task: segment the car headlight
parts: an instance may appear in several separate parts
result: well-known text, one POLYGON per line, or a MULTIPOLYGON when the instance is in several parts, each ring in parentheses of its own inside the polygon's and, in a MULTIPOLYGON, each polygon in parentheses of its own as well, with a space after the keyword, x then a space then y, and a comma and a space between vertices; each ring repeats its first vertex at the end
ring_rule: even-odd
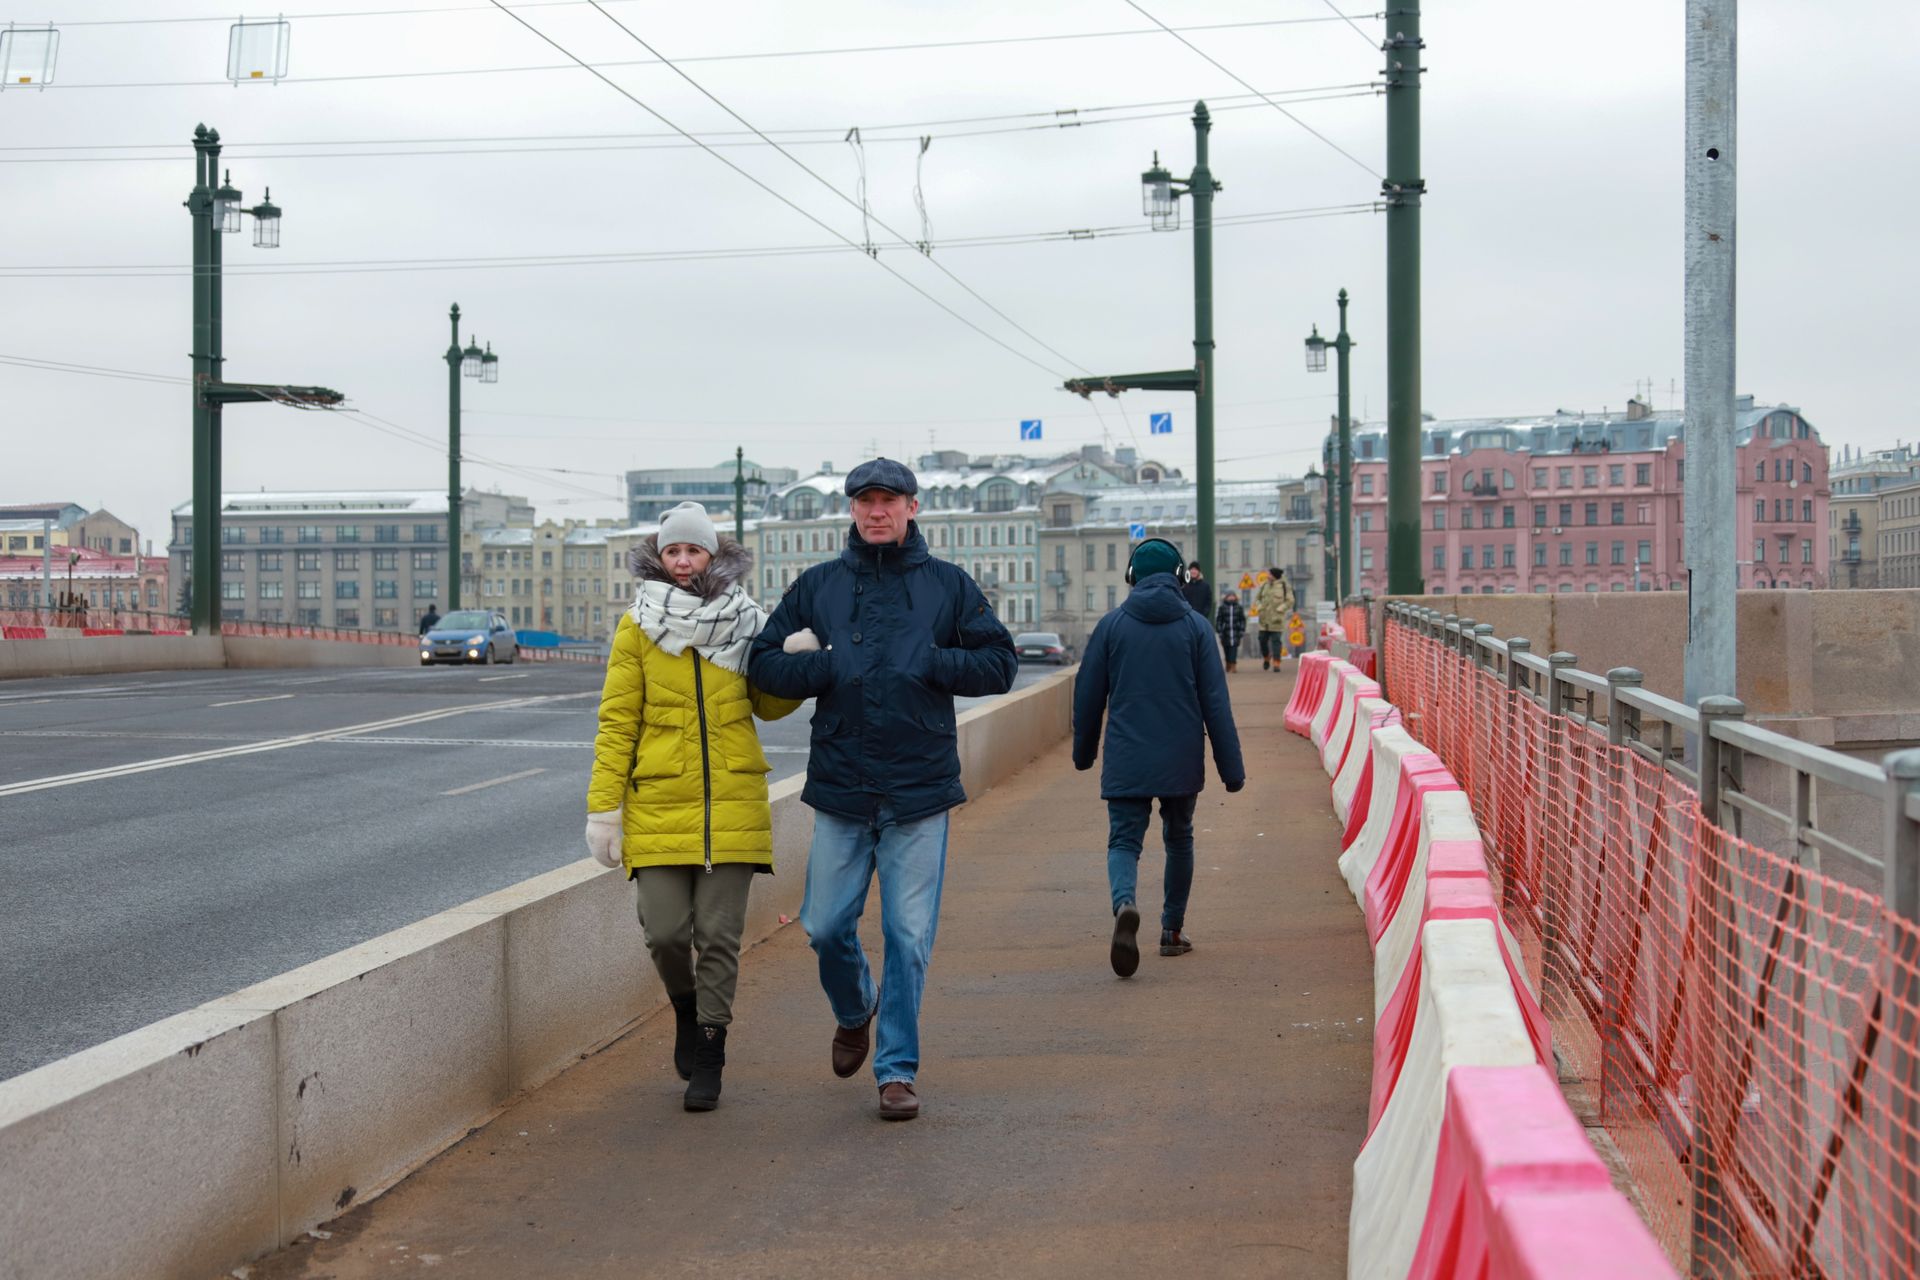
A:
POLYGON ((486 642, 486 635, 475 635, 469 639, 467 643, 475 646, 480 645, 486 642))

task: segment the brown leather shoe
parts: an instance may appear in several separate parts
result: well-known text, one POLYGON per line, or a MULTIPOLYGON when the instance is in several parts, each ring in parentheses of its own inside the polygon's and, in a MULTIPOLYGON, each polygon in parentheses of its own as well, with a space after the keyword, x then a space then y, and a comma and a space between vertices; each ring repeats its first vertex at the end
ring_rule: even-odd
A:
POLYGON ((849 1078, 859 1070, 868 1055, 870 1043, 871 1017, 857 1028, 836 1027, 832 1042, 831 1062, 834 1074, 841 1078, 849 1078))
POLYGON ((883 1120, 896 1121, 911 1120, 917 1117, 920 1111, 920 1103, 913 1085, 907 1082, 895 1081, 880 1087, 879 1115, 883 1120))

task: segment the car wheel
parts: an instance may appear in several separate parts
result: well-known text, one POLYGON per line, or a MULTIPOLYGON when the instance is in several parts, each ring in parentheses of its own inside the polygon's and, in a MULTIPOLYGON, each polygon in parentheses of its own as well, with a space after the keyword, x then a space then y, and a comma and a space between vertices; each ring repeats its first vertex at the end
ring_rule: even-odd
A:
POLYGON ((487 665, 497 665, 499 660, 496 648, 492 642, 489 642, 486 648, 483 661, 487 665))

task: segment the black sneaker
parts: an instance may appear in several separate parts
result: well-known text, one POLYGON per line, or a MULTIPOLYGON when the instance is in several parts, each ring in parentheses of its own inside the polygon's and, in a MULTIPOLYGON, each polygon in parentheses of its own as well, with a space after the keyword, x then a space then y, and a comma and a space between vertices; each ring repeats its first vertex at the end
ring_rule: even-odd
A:
POLYGON ((1129 977, 1136 972, 1139 962, 1139 953, 1137 938, 1140 916, 1133 903, 1127 902, 1121 905, 1115 915, 1115 922, 1110 950, 1110 961, 1114 972, 1121 978, 1129 977))
POLYGON ((1176 956, 1185 954, 1193 950, 1192 940, 1179 930, 1162 930, 1159 951, 1160 956, 1176 956))

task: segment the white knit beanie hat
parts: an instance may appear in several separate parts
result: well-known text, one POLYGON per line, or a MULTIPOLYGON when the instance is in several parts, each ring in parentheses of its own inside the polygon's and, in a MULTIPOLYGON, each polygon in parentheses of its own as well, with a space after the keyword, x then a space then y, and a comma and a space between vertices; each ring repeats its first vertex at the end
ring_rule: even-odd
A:
POLYGON ((713 554, 718 552, 718 537, 714 526, 703 505, 688 500, 670 509, 662 517, 657 546, 663 549, 678 542, 701 546, 713 554))

